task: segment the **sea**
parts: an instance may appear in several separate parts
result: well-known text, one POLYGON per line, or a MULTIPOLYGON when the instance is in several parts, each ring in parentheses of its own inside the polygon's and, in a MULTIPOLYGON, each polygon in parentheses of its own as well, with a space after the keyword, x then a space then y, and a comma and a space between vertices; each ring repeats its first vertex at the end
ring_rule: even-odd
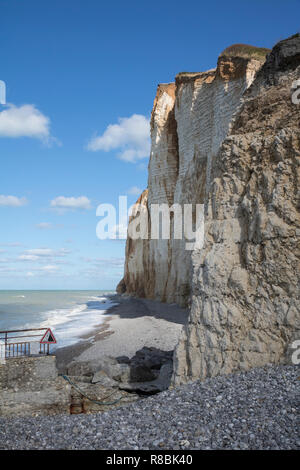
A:
POLYGON ((50 290, 44 291, 24 291, 0 290, 0 331, 36 328, 51 328, 57 342, 52 348, 68 346, 76 343, 81 340, 81 335, 92 333, 94 327, 100 325, 104 320, 104 315, 109 307, 114 305, 108 296, 115 293, 114 291, 85 291, 81 290, 75 291, 50 290))

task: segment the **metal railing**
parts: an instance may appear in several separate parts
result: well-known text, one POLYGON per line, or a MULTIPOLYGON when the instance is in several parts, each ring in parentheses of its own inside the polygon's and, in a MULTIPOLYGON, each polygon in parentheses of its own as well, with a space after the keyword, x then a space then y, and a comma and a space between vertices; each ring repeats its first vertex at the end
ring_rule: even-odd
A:
POLYGON ((28 356, 36 354, 49 354, 49 344, 41 344, 40 342, 43 336, 47 330, 47 328, 39 328, 35 329, 11 330, 4 331, 0 331, 0 350, 2 347, 2 357, 5 359, 12 357, 28 356))

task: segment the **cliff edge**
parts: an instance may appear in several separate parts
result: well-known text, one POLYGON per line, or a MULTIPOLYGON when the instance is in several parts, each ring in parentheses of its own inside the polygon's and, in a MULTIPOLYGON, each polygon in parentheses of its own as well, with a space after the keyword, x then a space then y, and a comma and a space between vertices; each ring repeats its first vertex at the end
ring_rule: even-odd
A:
POLYGON ((152 204, 205 204, 205 232, 203 249, 185 250, 185 240, 176 240, 171 236, 170 240, 127 240, 125 274, 118 290, 131 294, 190 306, 191 311, 188 324, 175 351, 173 383, 179 384, 187 381, 286 360, 291 342, 299 336, 299 239, 300 229, 299 206, 300 106, 292 100, 293 85, 300 78, 300 34, 279 42, 265 58, 267 51, 243 45, 234 45, 224 51, 219 58, 216 69, 200 73, 184 73, 177 75, 175 84, 159 85, 151 118, 151 137, 152 143, 149 167, 148 189, 141 198, 149 210, 152 204))
POLYGON ((192 254, 193 267, 191 312, 188 325, 177 347, 175 355, 174 383, 178 384, 198 377, 202 378, 284 361, 293 340, 299 337, 300 320, 299 303, 299 241, 300 229, 299 206, 300 108, 291 101, 291 90, 293 82, 300 77, 300 35, 276 44, 251 86, 244 96, 241 108, 233 120, 230 131, 212 162, 211 177, 207 199, 207 213, 205 223, 205 244, 202 250, 192 254))

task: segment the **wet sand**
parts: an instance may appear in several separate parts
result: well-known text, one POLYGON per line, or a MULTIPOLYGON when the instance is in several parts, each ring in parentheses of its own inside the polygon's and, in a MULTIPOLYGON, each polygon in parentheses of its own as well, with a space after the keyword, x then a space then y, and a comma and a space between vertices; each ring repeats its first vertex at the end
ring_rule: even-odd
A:
POLYGON ((57 349, 55 353, 59 370, 63 373, 67 364, 74 360, 83 361, 95 359, 104 355, 108 355, 113 357, 124 356, 132 357, 138 350, 145 346, 158 348, 167 351, 173 350, 177 343, 184 324, 188 321, 188 311, 173 304, 167 304, 151 300, 113 295, 108 298, 117 305, 112 307, 106 312, 104 321, 89 334, 82 336, 82 341, 70 346, 57 349))

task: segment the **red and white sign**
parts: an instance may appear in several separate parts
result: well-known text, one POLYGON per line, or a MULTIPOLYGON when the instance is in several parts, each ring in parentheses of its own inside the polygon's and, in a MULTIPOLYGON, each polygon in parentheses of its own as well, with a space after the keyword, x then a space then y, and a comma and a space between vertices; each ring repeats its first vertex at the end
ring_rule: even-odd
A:
POLYGON ((57 343, 57 342, 50 328, 49 327, 41 340, 40 339, 40 344, 53 344, 57 343))

